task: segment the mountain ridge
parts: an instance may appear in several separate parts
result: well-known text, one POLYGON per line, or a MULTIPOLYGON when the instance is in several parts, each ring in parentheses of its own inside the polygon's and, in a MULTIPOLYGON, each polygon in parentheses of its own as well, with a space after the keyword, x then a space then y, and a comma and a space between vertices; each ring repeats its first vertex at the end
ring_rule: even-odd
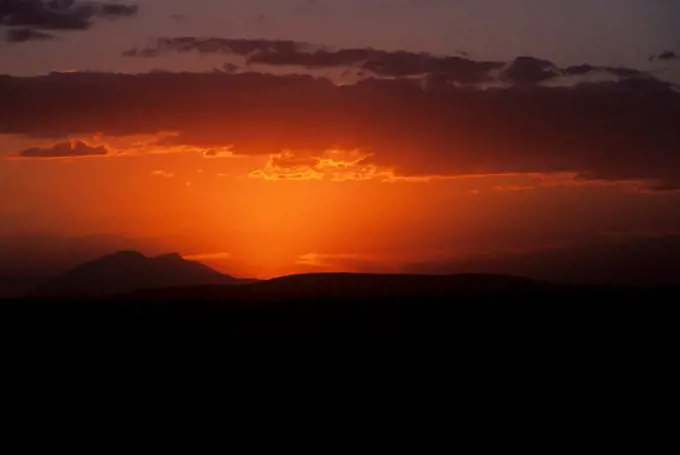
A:
POLYGON ((223 274, 202 263, 187 260, 177 253, 172 253, 149 257, 136 251, 122 250, 79 265, 61 275, 46 282, 29 293, 29 297, 90 297, 120 294, 145 289, 158 289, 187 286, 214 285, 243 285, 254 280, 242 279, 223 274))

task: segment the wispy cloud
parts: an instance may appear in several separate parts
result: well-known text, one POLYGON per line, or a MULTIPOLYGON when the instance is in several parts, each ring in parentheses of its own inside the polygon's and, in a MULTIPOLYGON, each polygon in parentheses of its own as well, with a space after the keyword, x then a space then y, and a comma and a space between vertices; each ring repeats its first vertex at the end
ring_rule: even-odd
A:
POLYGON ((154 170, 153 172, 152 170, 152 175, 156 177, 168 178, 169 179, 174 178, 175 174, 173 172, 169 172, 162 170, 154 170))
POLYGON ((83 142, 77 141, 58 143, 51 147, 45 148, 31 148, 19 152, 17 156, 21 158, 42 159, 54 159, 77 158, 92 157, 96 156, 100 157, 106 155, 110 152, 104 147, 92 147, 83 142))
POLYGON ((188 255, 184 256, 185 259, 195 261, 219 261, 228 260, 232 258, 232 254, 227 252, 218 252, 216 253, 203 253, 188 255))

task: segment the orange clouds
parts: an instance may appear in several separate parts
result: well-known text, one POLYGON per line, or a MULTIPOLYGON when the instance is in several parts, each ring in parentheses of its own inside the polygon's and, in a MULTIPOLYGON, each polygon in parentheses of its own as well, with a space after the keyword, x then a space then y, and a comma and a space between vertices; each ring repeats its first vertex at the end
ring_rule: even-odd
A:
POLYGON ((373 155, 357 150, 330 149, 318 155, 312 152, 299 152, 288 150, 270 156, 263 168, 255 170, 248 175, 252 178, 270 181, 293 180, 329 181, 334 182, 361 181, 376 181, 389 183, 398 182, 426 182, 435 179, 448 178, 444 176, 402 176, 396 175, 394 169, 369 163, 368 159, 373 155))
POLYGON ((318 169, 319 159, 313 156, 306 157, 297 155, 289 151, 285 151, 277 155, 272 155, 263 168, 250 173, 250 177, 255 178, 259 178, 270 181, 283 180, 323 180, 325 174, 318 169))

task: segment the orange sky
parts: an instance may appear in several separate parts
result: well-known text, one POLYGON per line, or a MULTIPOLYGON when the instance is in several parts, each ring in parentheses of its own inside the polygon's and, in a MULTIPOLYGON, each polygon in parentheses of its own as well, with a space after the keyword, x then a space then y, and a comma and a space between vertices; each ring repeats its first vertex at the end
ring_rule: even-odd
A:
MULTIPOLYGON (((403 265, 420 261, 559 246, 612 232, 655 230, 662 214, 676 199, 645 193, 628 184, 579 183, 566 174, 540 175, 531 174, 400 180, 350 163, 358 152, 331 151, 335 164, 313 165, 301 158, 290 173, 294 178, 277 180, 270 156, 205 158, 196 150, 189 151, 116 149, 117 156, 49 159, 9 158, 0 164, 0 177, 5 194, 12 194, 3 206, 8 222, 3 225, 3 232, 36 232, 66 237, 82 237, 104 234, 144 240, 148 251, 177 251, 190 258, 203 261, 227 273, 242 276, 268 277, 303 271, 400 271, 403 265), (645 210, 653 217, 639 218, 645 210), (343 157, 347 159, 344 169, 340 163, 343 157)), ((106 138, 89 139, 91 145, 108 143, 106 138)), ((6 137, 5 145, 26 140, 6 137)))
MULTIPOLYGON (((117 41, 114 61, 123 62, 114 72, 86 58, 98 71, 48 72, 10 67, 0 78, 0 275, 52 274, 119 249, 135 249, 149 254, 176 252, 233 275, 263 278, 305 271, 408 272, 450 273, 476 271, 538 275, 550 265, 561 265, 553 277, 584 269, 584 257, 595 271, 609 270, 623 262, 620 251, 626 247, 628 270, 675 269, 653 255, 641 260, 639 251, 680 258, 680 88, 669 75, 679 68, 680 52, 658 49, 633 68, 600 61, 573 64, 538 55, 484 57, 453 50, 448 55, 369 47, 337 48, 270 37, 250 38, 161 35, 146 42, 117 41), (164 66, 169 58, 202 65, 164 66), (670 242, 639 246, 651 238, 670 242)), ((10 31, 5 40, 20 51, 17 62, 36 59, 50 46, 66 49, 50 27, 63 26, 62 17, 39 16, 42 25, 20 15, 14 18, 36 29, 10 31)), ((82 37, 134 19, 132 13, 108 22, 88 12, 87 20, 74 35, 82 37)))

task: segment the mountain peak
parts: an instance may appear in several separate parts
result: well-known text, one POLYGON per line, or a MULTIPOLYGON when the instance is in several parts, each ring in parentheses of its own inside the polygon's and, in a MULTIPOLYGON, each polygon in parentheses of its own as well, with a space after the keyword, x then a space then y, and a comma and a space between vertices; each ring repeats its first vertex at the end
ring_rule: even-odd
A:
POLYGON ((154 289, 181 286, 216 285, 225 285, 242 284, 240 280, 220 273, 203 264, 185 260, 177 253, 167 254, 151 258, 135 251, 120 251, 81 265, 44 285, 36 291, 35 295, 56 296, 96 296, 123 293, 143 289, 154 289))

